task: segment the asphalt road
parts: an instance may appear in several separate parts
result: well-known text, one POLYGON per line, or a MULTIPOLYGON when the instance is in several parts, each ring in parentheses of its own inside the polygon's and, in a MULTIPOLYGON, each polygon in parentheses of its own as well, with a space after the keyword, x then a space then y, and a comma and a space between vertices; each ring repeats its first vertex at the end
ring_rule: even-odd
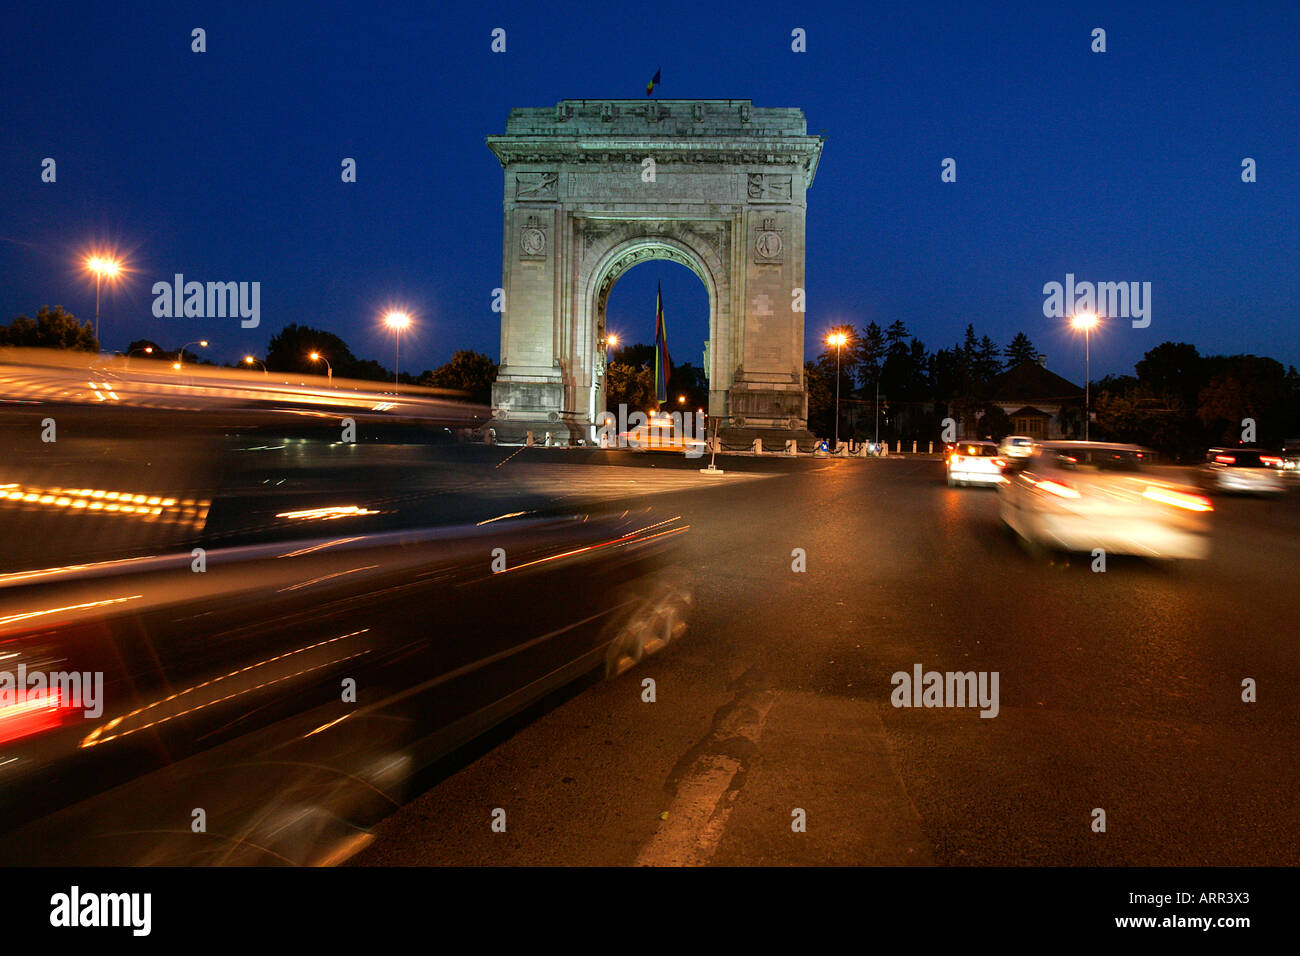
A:
POLYGON ((577 688, 518 719, 441 773, 431 787, 385 821, 352 865, 690 864, 1293 865, 1300 862, 1298 780, 1300 490, 1274 501, 1218 498, 1211 560, 1170 569, 1116 556, 1097 574, 1086 560, 1050 564, 1027 555, 1000 527, 996 491, 946 488, 938 460, 724 459, 728 481, 698 477, 699 462, 670 456, 528 449, 499 468, 537 499, 639 499, 686 517, 692 526, 675 574, 694 588, 695 604, 685 637, 618 678, 577 688), (891 674, 922 670, 998 672, 1000 709, 989 719, 972 708, 901 708, 891 705, 891 674), (1258 702, 1242 702, 1244 678, 1258 682, 1258 702), (1105 812, 1105 832, 1095 832, 1096 809, 1105 812))

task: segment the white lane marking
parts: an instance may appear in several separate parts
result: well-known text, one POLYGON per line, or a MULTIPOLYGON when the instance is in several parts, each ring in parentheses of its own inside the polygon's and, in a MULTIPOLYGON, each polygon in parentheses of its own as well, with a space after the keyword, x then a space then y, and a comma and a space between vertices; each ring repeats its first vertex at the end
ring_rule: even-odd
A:
POLYGON ((745 692, 720 710, 710 734, 700 746, 701 752, 678 783, 676 794, 668 807, 667 816, 654 835, 639 852, 635 862, 639 866, 706 866, 717 850, 740 792, 747 761, 721 749, 736 750, 737 738, 748 744, 751 752, 756 751, 766 717, 776 700, 775 691, 758 689, 745 692))

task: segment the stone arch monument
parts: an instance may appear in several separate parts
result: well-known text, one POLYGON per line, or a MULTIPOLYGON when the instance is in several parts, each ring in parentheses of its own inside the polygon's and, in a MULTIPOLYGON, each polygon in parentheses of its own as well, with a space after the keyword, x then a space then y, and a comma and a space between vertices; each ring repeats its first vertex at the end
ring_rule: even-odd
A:
POLYGON ((486 138, 505 171, 501 364, 492 397, 494 426, 500 440, 519 440, 529 429, 562 442, 591 441, 604 404, 605 312, 610 290, 622 272, 646 260, 669 259, 692 269, 707 289, 710 315, 704 368, 709 380, 709 413, 735 432, 775 438, 806 435, 807 401, 803 372, 806 191, 813 181, 824 139, 807 134, 803 112, 793 108, 754 108, 749 100, 646 100, 563 100, 553 108, 512 109, 503 134, 486 138))

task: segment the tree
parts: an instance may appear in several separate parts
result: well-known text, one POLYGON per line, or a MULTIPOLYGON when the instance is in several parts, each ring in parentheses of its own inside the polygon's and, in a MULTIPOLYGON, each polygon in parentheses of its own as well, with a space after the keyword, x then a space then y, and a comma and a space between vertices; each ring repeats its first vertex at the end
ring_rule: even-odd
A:
POLYGON ((610 351, 608 358, 609 364, 617 363, 637 367, 648 367, 653 371, 655 358, 655 346, 643 344, 626 344, 610 351))
POLYGON ((613 362, 607 367, 604 380, 606 409, 617 416, 619 404, 626 404, 629 413, 635 411, 650 412, 658 407, 653 368, 637 367, 619 362, 613 362))
POLYGON ((1023 364, 1029 364, 1036 363, 1039 358, 1039 353, 1027 336, 1022 332, 1018 332, 1003 353, 1006 360, 1006 366, 1009 370, 1023 364))
POLYGON ((1197 416, 1215 441, 1239 441, 1246 418, 1255 421, 1258 444, 1275 444, 1288 437, 1285 433, 1295 420, 1297 401, 1295 376, 1274 359, 1249 355, 1228 357, 1223 371, 1213 376, 1200 393, 1197 416))
POLYGON ((668 409, 692 412, 703 407, 707 414, 708 402, 708 390, 706 373, 703 369, 690 363, 674 365, 668 384, 669 398, 668 409), (677 400, 682 395, 686 395, 686 402, 684 406, 677 400))
POLYGON ((1208 382, 1210 369, 1207 362, 1192 344, 1167 341, 1148 351, 1135 367, 1138 379, 1149 385, 1157 392, 1177 394, 1188 407, 1195 405, 1196 398, 1208 382))
POLYGON ((325 364, 311 361, 310 356, 314 351, 324 357, 330 364, 336 374, 345 375, 345 370, 356 362, 355 358, 344 341, 332 333, 293 323, 286 326, 269 341, 264 363, 268 370, 275 372, 291 372, 301 374, 319 374, 326 371, 325 364))
POLYGON ((978 430, 981 435, 998 442, 1012 431, 1013 423, 1005 411, 999 406, 995 404, 988 404, 983 407, 982 412, 978 420, 978 430))
POLYGON ((829 373, 818 363, 809 361, 805 363, 804 375, 808 398, 808 428, 817 436, 828 436, 833 433, 834 423, 834 372, 829 373))
MULTIPOLYGON (((337 377, 374 381, 391 381, 394 373, 373 359, 359 360, 343 340, 335 334, 310 327, 290 323, 269 341, 264 364, 269 371, 319 375, 328 371, 324 362, 313 362, 309 356, 314 352, 320 354, 337 377)), ((411 381, 411 376, 404 376, 406 381, 411 381)))
POLYGON ((455 389, 466 392, 471 402, 490 403, 492 383, 496 380, 498 368, 489 356, 469 350, 457 350, 450 361, 437 369, 425 372, 419 379, 419 384, 441 388, 455 389))
POLYGON ((49 348, 91 352, 98 352, 100 347, 91 322, 78 322, 73 315, 63 310, 61 306, 50 307, 42 305, 35 321, 21 314, 7 326, 0 326, 0 346, 38 348, 49 348))
POLYGON ((856 366, 859 376, 859 381, 863 388, 873 391, 886 353, 886 346, 884 334, 878 324, 873 321, 867 325, 855 339, 854 344, 856 366))
POLYGON ((974 376, 981 395, 986 394, 989 385, 995 377, 1003 371, 1001 352, 997 345, 989 336, 985 335, 980 339, 974 365, 974 376))

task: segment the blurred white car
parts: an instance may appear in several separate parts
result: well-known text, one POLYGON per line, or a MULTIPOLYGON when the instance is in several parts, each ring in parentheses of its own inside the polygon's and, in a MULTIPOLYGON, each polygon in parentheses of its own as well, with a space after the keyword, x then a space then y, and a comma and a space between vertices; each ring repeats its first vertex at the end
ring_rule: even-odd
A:
POLYGON ((1002 470, 1007 462, 999 456, 998 446, 990 441, 962 441, 954 443, 947 457, 947 481, 949 486, 976 484, 997 485, 1003 481, 1002 470))
POLYGON ((1034 439, 1027 436, 1009 435, 1004 438, 999 448, 999 452, 1004 458, 1015 459, 1027 458, 1031 455, 1034 439))
POLYGON ((1283 476, 1292 480, 1300 479, 1300 439, 1288 439, 1284 444, 1282 456, 1283 462, 1283 476))
POLYGON ((1206 484, 1215 491, 1268 495, 1281 493, 1284 489, 1283 472, 1284 460, 1282 456, 1255 449, 1231 448, 1211 448, 1207 453, 1205 472, 1206 484))
POLYGON ((1032 545, 1053 550, 1090 552, 1099 548, 1110 554, 1129 554, 1160 559, 1205 559, 1209 553, 1209 514, 1214 510, 1210 501, 1194 489, 1161 478, 1149 470, 1152 453, 1138 446, 1095 442, 1063 441, 1037 444, 1021 469, 1007 475, 1007 482, 1000 487, 1000 512, 1003 522, 1032 545))

